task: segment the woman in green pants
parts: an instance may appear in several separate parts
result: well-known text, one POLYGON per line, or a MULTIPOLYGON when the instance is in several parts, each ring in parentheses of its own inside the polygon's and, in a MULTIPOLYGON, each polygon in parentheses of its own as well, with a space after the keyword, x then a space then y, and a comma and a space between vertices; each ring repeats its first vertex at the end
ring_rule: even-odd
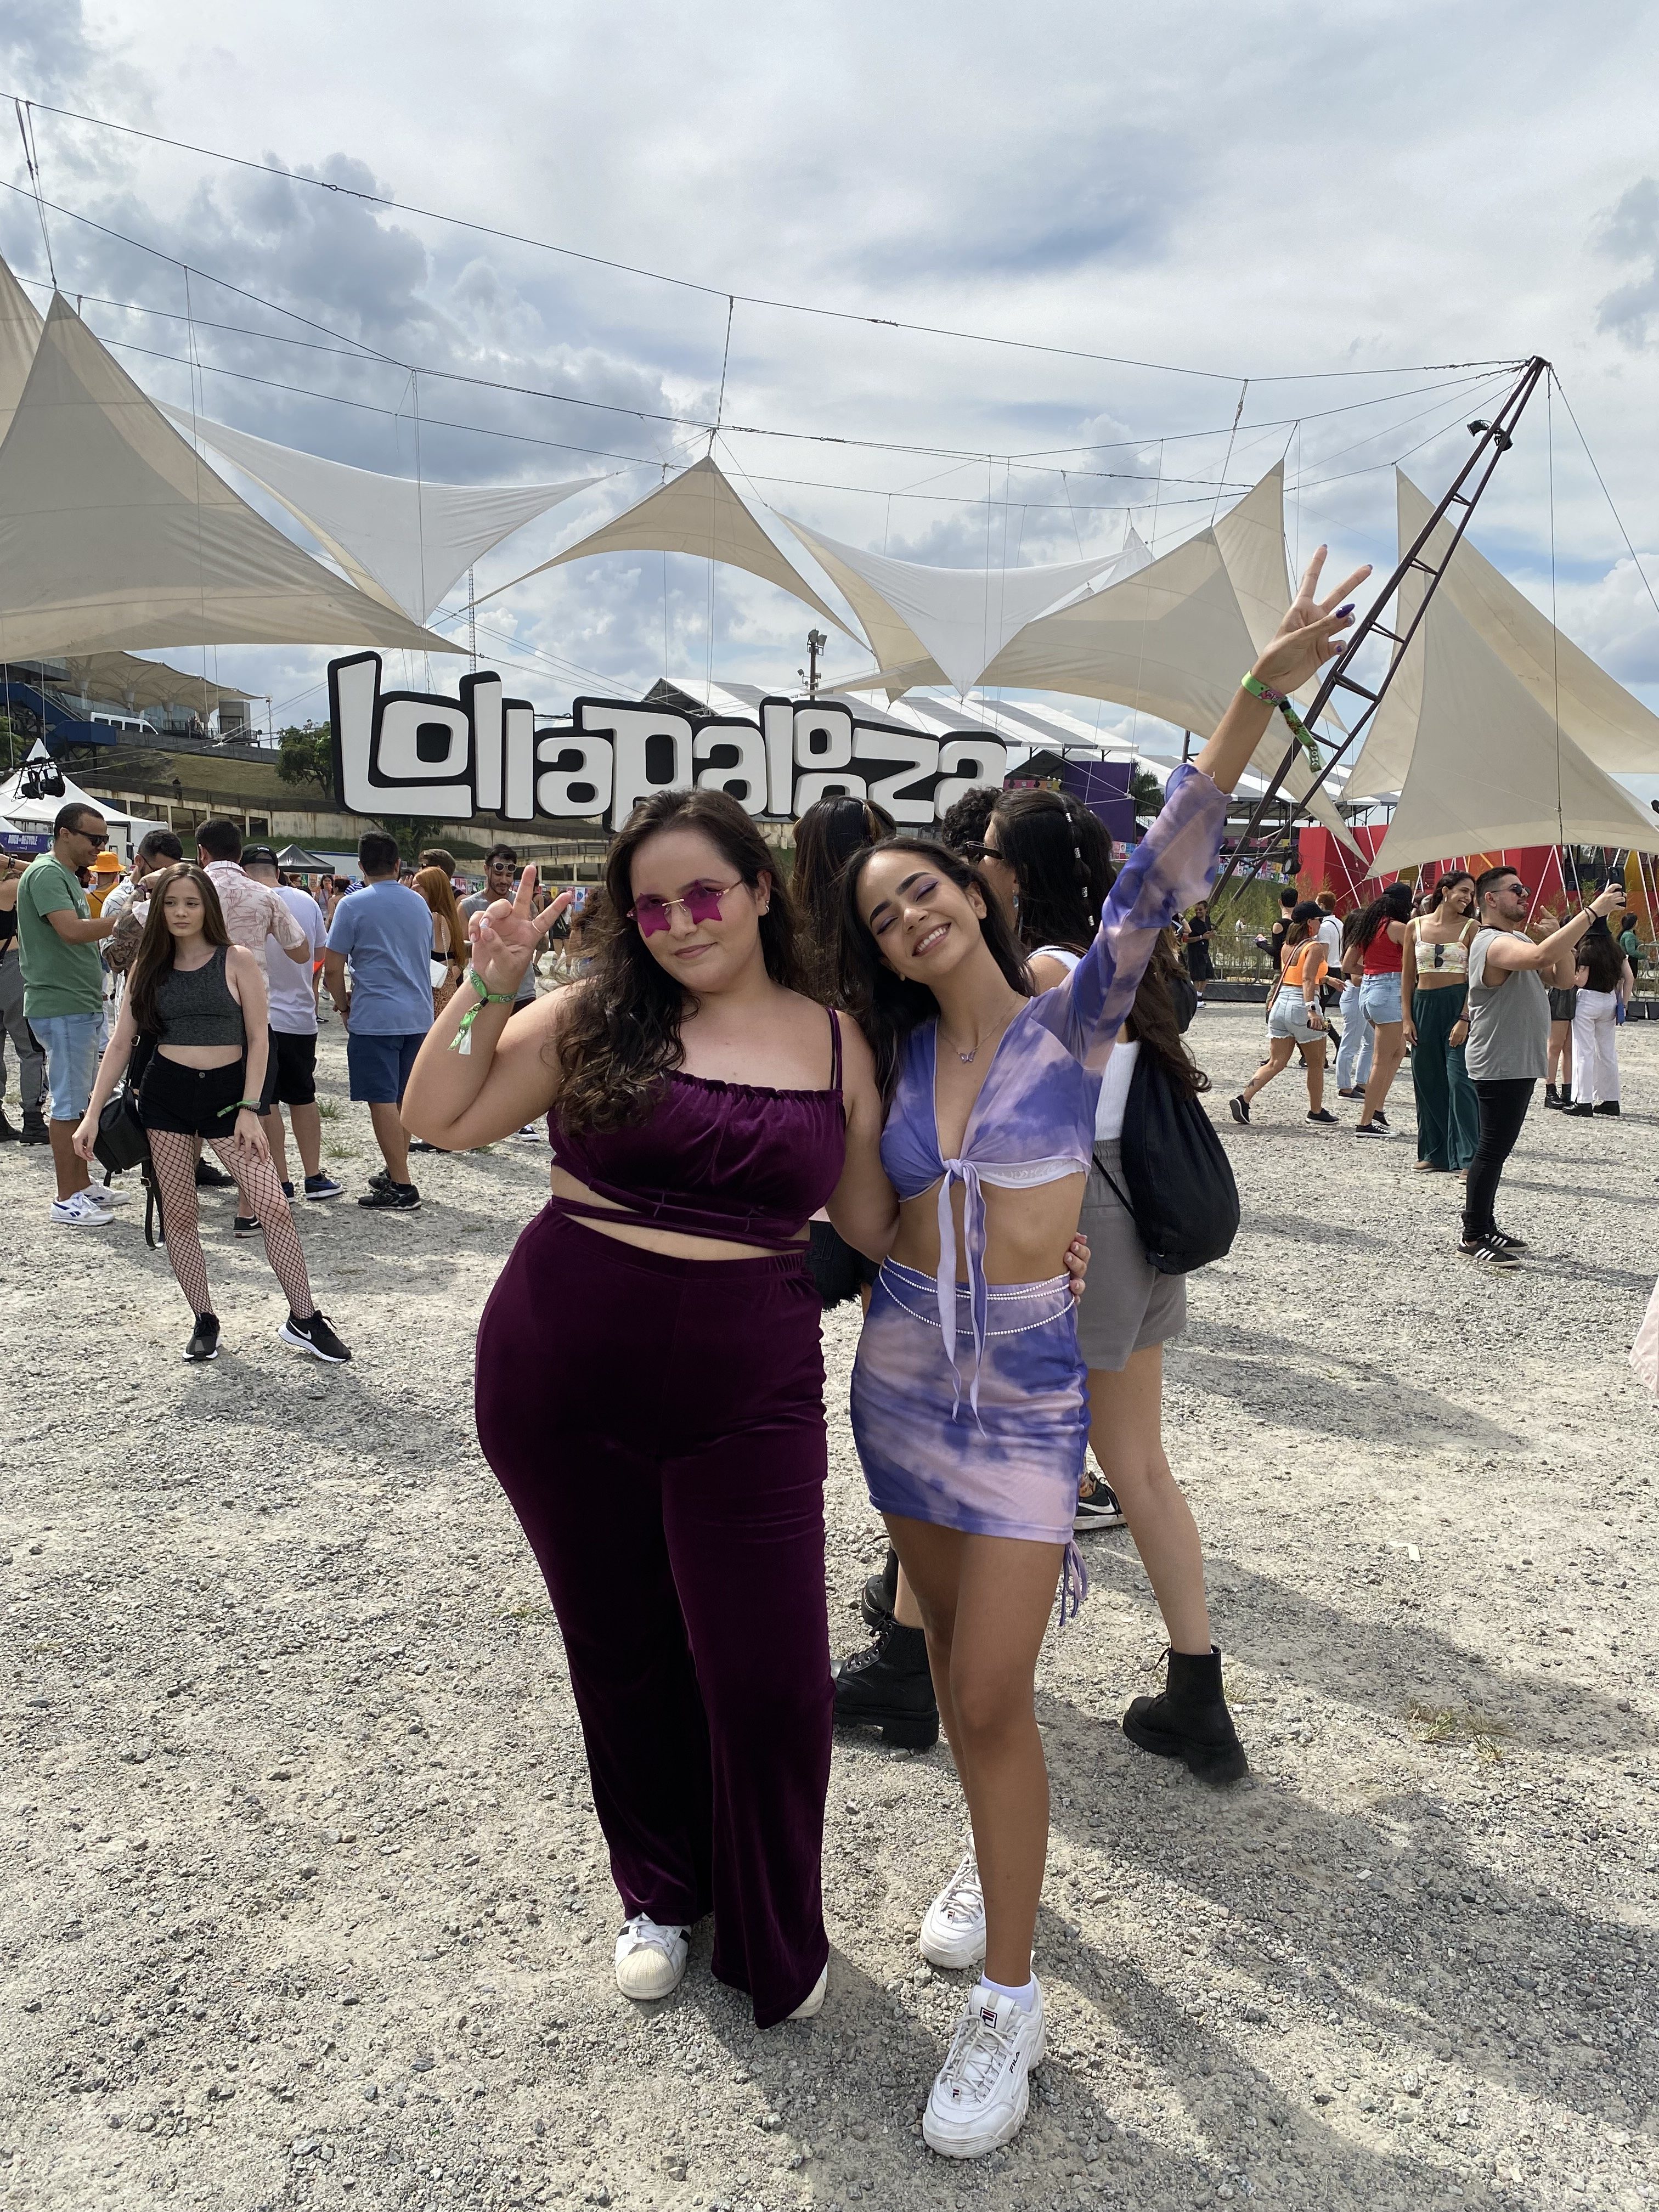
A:
POLYGON ((1441 877, 1431 907, 1413 922, 1403 948, 1404 1037, 1411 1049, 1419 1130, 1417 1169, 1423 1171, 1462 1172, 1473 1159, 1478 1136, 1478 1103, 1464 1067, 1468 945, 1474 933, 1473 878, 1462 871, 1441 877))

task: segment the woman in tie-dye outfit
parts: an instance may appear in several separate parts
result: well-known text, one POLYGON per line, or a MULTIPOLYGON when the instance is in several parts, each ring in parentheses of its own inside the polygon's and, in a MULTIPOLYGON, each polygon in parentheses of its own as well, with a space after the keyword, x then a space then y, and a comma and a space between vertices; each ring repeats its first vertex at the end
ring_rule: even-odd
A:
POLYGON ((1024 2119, 1028 2073, 1045 2048, 1041 1990, 1031 1972, 1031 1945, 1046 1852, 1048 1787, 1032 1699, 1036 1654, 1062 1572, 1062 1615, 1082 1601, 1085 1583, 1071 1533, 1088 1434, 1086 1377, 1060 1261, 1079 1218, 1103 1066, 1161 929, 1205 892, 1215 873, 1230 791, 1262 741, 1277 699, 1301 686, 1337 647, 1362 570, 1321 602, 1322 547, 1283 623, 1194 765, 1171 776, 1163 811, 1114 884, 1094 945, 1060 984, 1035 997, 1017 941, 981 875, 934 842, 897 835, 855 856, 848 870, 842 935, 843 1000, 860 1018, 888 1103, 881 1157, 901 1200, 899 1229, 877 1285, 854 1374, 851 1419, 867 1483, 920 1602, 942 1719, 963 1783, 975 1844, 923 1920, 922 1950, 936 1964, 986 1966, 966 2003, 923 2117, 926 2140, 945 2155, 977 2156, 1011 2139, 1024 2119))

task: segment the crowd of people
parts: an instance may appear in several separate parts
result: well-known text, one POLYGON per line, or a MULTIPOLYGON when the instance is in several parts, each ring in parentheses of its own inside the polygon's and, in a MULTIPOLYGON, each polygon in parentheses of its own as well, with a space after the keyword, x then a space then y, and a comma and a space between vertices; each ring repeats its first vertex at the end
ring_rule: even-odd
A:
MULTIPOLYGON (((613 1956, 617 1989, 641 2003, 668 1996, 688 1972, 692 1927, 713 1914, 713 1972, 750 1998, 758 2027, 816 2016, 830 1984, 821 1848, 834 1727, 868 1727, 914 1748, 948 1739, 967 1832, 917 1929, 925 1959, 975 1974, 924 2105, 923 2136, 943 2156, 981 2157, 1018 2133, 1047 2037, 1033 1947, 1048 1840, 1048 1782, 1033 1696, 1038 1652, 1058 1595, 1062 1624, 1088 1595, 1080 1534, 1126 1525, 1166 1624, 1165 1684, 1122 1716, 1130 1741, 1219 1786, 1247 1774, 1208 1607, 1201 1539, 1163 1443, 1164 1346, 1185 1324, 1185 1261, 1149 1238, 1146 1127, 1194 1115, 1216 1146, 1186 1032, 1215 973, 1208 907, 1231 794, 1277 709, 1338 647, 1363 571, 1320 598, 1321 550, 1282 625, 1121 868, 1095 815, 1060 793, 975 788, 933 835, 903 831, 866 799, 824 799, 800 819, 792 881, 741 805, 720 790, 664 791, 641 801, 612 842, 597 892, 547 895, 506 846, 490 852, 481 890, 457 898, 453 856, 434 848, 410 869, 383 832, 360 841, 360 882, 310 895, 226 821, 202 824, 193 861, 161 832, 94 913, 83 880, 106 843, 95 808, 66 806, 47 854, 0 888, 0 1012, 15 1042, 4 959, 21 962, 21 1028, 46 1061, 24 1075, 58 1176, 52 1221, 96 1228, 119 1197, 89 1181, 106 1112, 124 1099, 144 1131, 169 1260, 192 1313, 187 1359, 212 1359, 220 1339, 196 1217, 204 1146, 238 1189, 237 1233, 258 1234, 289 1305, 283 1340, 324 1361, 351 1356, 313 1300, 289 1204, 343 1195, 322 1168, 315 1075, 319 992, 344 1022, 350 1099, 367 1107, 383 1164, 356 1202, 377 1212, 418 1211, 410 1151, 465 1152, 530 1131, 551 1145, 549 1200, 520 1237, 481 1317, 473 1392, 480 1443, 545 1577, 570 1669, 593 1795, 625 1920, 613 1956), (853 1436, 889 1559, 863 1593, 873 1641, 831 1665, 825 1583, 823 1312, 855 1299, 863 1310, 848 1405, 853 1436), (538 963, 556 945, 565 989, 538 994, 538 963), (112 1033, 103 1044, 105 962, 121 977, 112 1033)), ((1631 971, 1606 923, 1615 892, 1528 933, 1528 889, 1504 868, 1386 890, 1345 922, 1330 897, 1284 902, 1262 1067, 1228 1103, 1238 1124, 1299 1051, 1319 1124, 1333 1017, 1343 1019, 1337 1094, 1360 1101, 1359 1135, 1386 1137, 1389 1089, 1411 1052, 1423 1170, 1466 1175, 1462 1249, 1498 1267, 1523 1248, 1492 1216, 1498 1182, 1538 1079, 1617 1110, 1612 1026, 1631 971), (1551 1019, 1573 1023, 1568 1078, 1551 1019)), ((1200 1199, 1168 1170, 1151 1198, 1170 1217, 1200 1199)))

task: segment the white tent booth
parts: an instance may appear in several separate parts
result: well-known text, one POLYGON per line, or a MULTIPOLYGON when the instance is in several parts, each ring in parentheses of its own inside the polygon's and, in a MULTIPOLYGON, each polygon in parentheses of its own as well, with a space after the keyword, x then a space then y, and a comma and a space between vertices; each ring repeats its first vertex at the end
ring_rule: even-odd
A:
POLYGON ((102 816, 109 829, 111 846, 126 863, 149 830, 167 828, 166 823, 131 815, 85 792, 53 762, 44 745, 38 744, 22 766, 0 784, 0 825, 21 831, 45 831, 49 837, 56 817, 65 805, 81 804, 102 816), (26 788, 36 781, 43 764, 63 786, 61 793, 45 793, 38 797, 25 795, 26 788))

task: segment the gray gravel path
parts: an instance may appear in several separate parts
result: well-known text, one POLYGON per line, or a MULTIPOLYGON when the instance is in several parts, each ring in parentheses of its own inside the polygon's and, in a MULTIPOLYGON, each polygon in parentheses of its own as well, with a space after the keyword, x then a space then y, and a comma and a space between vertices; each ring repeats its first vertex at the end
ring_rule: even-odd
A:
MULTIPOLYGON (((1413 1147, 1309 1129, 1293 1078, 1268 1091, 1251 1131, 1225 1130, 1246 1206, 1237 1251, 1194 1283, 1192 1328, 1170 1360, 1170 1441, 1202 1526, 1252 1784, 1218 1796, 1128 1747, 1115 1718, 1156 1667, 1158 1622, 1127 1539, 1091 1537, 1092 1601, 1045 1649, 1038 1693, 1056 1790, 1049 1878, 1038 1938, 1054 2045, 1026 2130, 1006 2154, 966 2169, 933 2160, 915 2125, 960 1988, 916 1956, 918 1916, 960 1847, 949 1761, 842 1740, 832 1778, 824 1877, 835 1959, 824 2015, 763 2036, 708 1975, 706 1929, 678 1998, 641 2013, 615 1993, 609 1963, 617 1917, 545 1596, 471 1431, 470 1345, 485 1292, 545 1183, 538 1147, 422 1163, 418 1218, 302 1209, 319 1297, 359 1355, 340 1372, 295 1362, 274 1340, 283 1309, 255 1245, 232 1243, 228 1204, 205 1200, 205 1237, 228 1349, 214 1368, 185 1369, 182 1304, 128 1207, 107 1232, 51 1231, 41 1154, 0 1150, 0 1195, 13 1261, 0 1293, 6 1758, 0 1777, 0 2201, 21 2207, 497 2207, 1113 2206, 1638 2206, 1656 2197, 1656 1945, 1655 1415, 1625 1361, 1657 1265, 1659 1029, 1624 1032, 1628 1112, 1617 1124, 1532 1115, 1500 1210, 1534 1252, 1516 1277, 1479 1279, 1454 1251, 1456 1184, 1410 1171, 1413 1147)), ((856 1589, 880 1553, 844 1419, 854 1328, 832 1323, 830 1600, 842 1648, 856 1640, 856 1589)), ((1255 1064, 1260 1010, 1209 1008, 1194 1034, 1223 1097, 1255 1064)), ((356 1189, 374 1160, 360 1109, 327 1122, 331 1163, 356 1189)), ((331 1094, 344 1097, 340 1031, 325 1028, 331 1094)))

